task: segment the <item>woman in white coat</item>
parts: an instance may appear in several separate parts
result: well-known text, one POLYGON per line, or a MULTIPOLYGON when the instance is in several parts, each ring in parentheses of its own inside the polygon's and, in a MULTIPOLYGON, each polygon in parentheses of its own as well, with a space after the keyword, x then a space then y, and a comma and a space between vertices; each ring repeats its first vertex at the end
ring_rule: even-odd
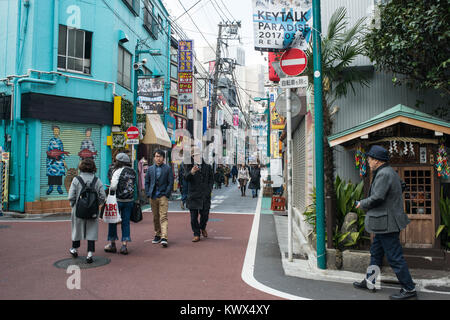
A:
MULTIPOLYGON (((95 241, 98 240, 98 218, 92 219, 81 219, 76 216, 76 202, 80 195, 82 188, 82 186, 78 179, 73 179, 69 191, 68 199, 72 208, 71 217, 72 225, 72 247, 69 251, 72 256, 76 258, 78 254, 77 250, 80 246, 80 240, 88 240, 88 252, 86 260, 87 263, 93 263, 93 253, 95 250, 95 241)), ((95 163, 91 158, 86 158, 79 163, 80 176, 86 185, 90 185, 94 178, 97 170, 95 163)), ((98 194, 99 205, 104 203, 106 196, 102 182, 98 178, 94 187, 98 194)))
POLYGON ((241 195, 245 197, 245 194, 247 183, 248 182, 250 178, 249 171, 247 167, 243 165, 241 165, 238 171, 238 180, 240 185, 241 195))

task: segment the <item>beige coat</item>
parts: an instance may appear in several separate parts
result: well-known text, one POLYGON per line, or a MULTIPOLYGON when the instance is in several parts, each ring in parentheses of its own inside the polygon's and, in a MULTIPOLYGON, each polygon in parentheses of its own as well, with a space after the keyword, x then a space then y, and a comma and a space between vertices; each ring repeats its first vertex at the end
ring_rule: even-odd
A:
MULTIPOLYGON (((82 188, 81 184, 75 177, 72 181, 69 191, 68 199, 72 208, 71 216, 72 226, 72 241, 89 240, 98 240, 98 219, 81 219, 76 217, 76 201, 80 194, 82 188)), ((103 186, 102 182, 98 178, 95 187, 97 191, 99 198, 99 203, 102 204, 104 203, 106 196, 103 186)), ((94 174, 82 172, 80 175, 83 180, 86 184, 90 184, 94 178, 94 174)))

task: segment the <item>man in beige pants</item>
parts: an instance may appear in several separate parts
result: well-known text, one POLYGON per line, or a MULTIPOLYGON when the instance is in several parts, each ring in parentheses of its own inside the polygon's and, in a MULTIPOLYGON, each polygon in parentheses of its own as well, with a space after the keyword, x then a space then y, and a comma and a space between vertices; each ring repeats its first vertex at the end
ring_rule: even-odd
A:
POLYGON ((168 247, 168 203, 173 187, 174 180, 172 170, 170 166, 164 163, 165 157, 164 151, 160 150, 156 150, 154 153, 154 164, 148 168, 145 180, 145 187, 146 193, 149 198, 153 215, 155 236, 152 242, 153 244, 161 243, 163 247, 168 247))

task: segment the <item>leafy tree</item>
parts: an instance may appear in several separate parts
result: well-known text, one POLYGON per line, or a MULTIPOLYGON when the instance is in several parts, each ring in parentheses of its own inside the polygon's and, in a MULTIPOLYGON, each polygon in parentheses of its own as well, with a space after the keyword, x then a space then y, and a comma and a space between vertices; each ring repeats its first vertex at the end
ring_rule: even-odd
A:
MULTIPOLYGON (((322 34, 321 46, 323 88, 323 121, 324 143, 324 162, 325 194, 335 200, 336 198, 336 192, 334 186, 334 175, 335 171, 333 149, 328 145, 327 137, 331 134, 333 123, 330 113, 330 109, 336 99, 348 95, 350 88, 355 95, 355 85, 368 86, 370 74, 356 67, 352 67, 352 64, 358 56, 364 53, 364 43, 363 39, 364 23, 365 18, 358 20, 353 26, 349 27, 346 15, 347 13, 345 7, 340 7, 333 14, 330 20, 326 35, 322 34)), ((306 71, 310 84, 314 84, 313 50, 312 45, 306 52, 308 64, 306 71)))
POLYGON ((392 81, 396 84, 405 84, 411 87, 427 89, 432 88, 440 91, 442 95, 450 94, 450 75, 448 67, 450 63, 450 2, 446 0, 418 0, 414 1, 402 0, 392 0, 387 3, 379 6, 379 21, 373 21, 373 25, 367 35, 365 40, 368 57, 375 63, 377 69, 394 73, 392 81))

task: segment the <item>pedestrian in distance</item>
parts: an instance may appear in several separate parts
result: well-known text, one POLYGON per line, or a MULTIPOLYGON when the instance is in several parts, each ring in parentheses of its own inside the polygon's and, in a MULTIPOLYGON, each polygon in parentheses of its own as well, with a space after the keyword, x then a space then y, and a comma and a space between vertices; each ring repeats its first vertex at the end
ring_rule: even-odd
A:
POLYGON ((232 169, 231 170, 232 180, 233 184, 235 184, 237 179, 238 173, 238 169, 236 165, 233 165, 232 169))
POLYGON ((221 186, 224 181, 224 172, 223 168, 221 164, 219 164, 214 175, 214 179, 216 184, 216 189, 221 189, 221 186))
POLYGON ((214 183, 214 178, 212 166, 208 164, 203 160, 199 159, 201 154, 194 151, 193 154, 193 158, 190 164, 185 166, 185 178, 188 183, 188 189, 187 206, 190 211, 191 217, 191 226, 194 236, 192 242, 196 242, 200 241, 200 232, 205 238, 209 235, 206 230, 206 226, 208 221, 211 203, 211 196, 214 183))
MULTIPOLYGON (((374 145, 367 154, 369 166, 373 176, 369 191, 368 198, 362 200, 356 203, 356 208, 360 208, 366 211, 365 224, 366 231, 375 234, 370 250, 371 258, 370 265, 375 266, 381 269, 383 257, 385 254, 389 264, 394 271, 402 287, 399 293, 391 295, 390 298, 396 300, 402 300, 417 297, 415 286, 404 258, 401 244, 399 238, 400 231, 406 228, 410 221, 405 213, 404 208, 402 194, 402 184, 399 176, 388 163, 389 158, 388 151, 380 146, 374 145)), ((366 278, 360 282, 354 282, 353 285, 357 288, 375 291, 374 282, 370 283, 369 279, 371 275, 368 271, 366 278)))
MULTIPOLYGON (((111 184, 109 190, 110 194, 115 194, 117 199, 118 209, 122 220, 121 223, 122 238, 121 236, 122 245, 119 252, 127 256, 128 252, 127 243, 131 242, 130 219, 134 203, 134 196, 136 185, 136 173, 131 167, 131 161, 129 156, 124 153, 118 153, 116 156, 116 160, 112 171, 111 184)), ((113 253, 117 252, 115 241, 118 240, 117 229, 117 224, 113 223, 108 223, 108 235, 107 240, 111 242, 105 246, 104 251, 107 252, 113 253)))
POLYGON ((155 244, 161 243, 163 247, 168 247, 168 212, 169 200, 173 187, 174 181, 172 169, 170 166, 164 163, 165 159, 165 154, 163 150, 158 149, 153 153, 154 160, 154 164, 148 168, 145 180, 145 189, 150 202, 153 215, 153 218, 155 235, 152 243, 155 244))
POLYGON ((224 179, 225 187, 228 187, 229 185, 229 180, 231 176, 231 170, 228 165, 225 165, 223 171, 224 169, 224 179))
POLYGON ((241 196, 245 196, 246 189, 247 183, 248 182, 250 178, 249 173, 249 171, 247 167, 243 165, 240 165, 240 167, 238 171, 238 175, 239 187, 241 191, 241 196))
POLYGON ((253 165, 250 170, 250 182, 248 188, 252 190, 252 198, 254 198, 258 197, 258 191, 260 188, 260 183, 261 175, 259 165, 253 165))
POLYGON ((179 181, 181 196, 181 209, 184 210, 186 209, 186 203, 188 192, 188 184, 184 176, 185 176, 184 168, 185 166, 183 161, 180 166, 179 177, 179 181))
POLYGON ((87 252, 86 263, 93 263, 93 254, 95 251, 95 243, 98 239, 98 218, 85 219, 77 217, 77 206, 80 211, 80 207, 77 204, 83 189, 83 183, 86 186, 92 186, 96 193, 98 201, 93 205, 97 206, 97 212, 99 212, 99 208, 98 206, 104 203, 106 196, 102 182, 95 175, 97 169, 95 163, 92 158, 86 158, 81 161, 79 165, 80 174, 77 178, 73 179, 69 190, 68 199, 72 209, 71 214, 71 228, 72 232, 71 236, 72 242, 72 246, 69 251, 75 259, 78 255, 77 249, 80 248, 81 240, 87 240, 87 252), (83 181, 82 183, 79 179, 83 181))

